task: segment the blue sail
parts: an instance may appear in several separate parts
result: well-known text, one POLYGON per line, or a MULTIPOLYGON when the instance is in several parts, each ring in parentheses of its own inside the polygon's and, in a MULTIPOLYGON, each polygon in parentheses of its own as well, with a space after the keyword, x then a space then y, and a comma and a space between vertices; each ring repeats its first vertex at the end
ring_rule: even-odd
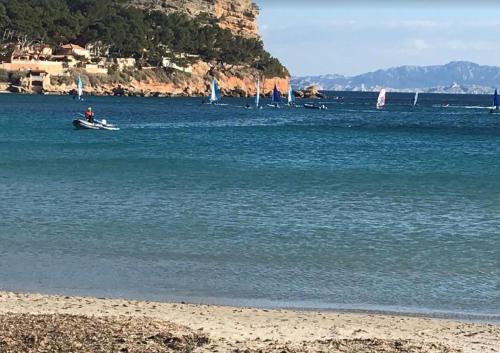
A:
POLYGON ((278 90, 276 85, 275 85, 273 90, 272 101, 273 103, 277 103, 276 104, 281 102, 281 94, 279 90, 278 90))
POLYGON ((495 89, 493 100, 493 104, 495 107, 499 107, 500 105, 500 100, 499 98, 497 89, 495 89))

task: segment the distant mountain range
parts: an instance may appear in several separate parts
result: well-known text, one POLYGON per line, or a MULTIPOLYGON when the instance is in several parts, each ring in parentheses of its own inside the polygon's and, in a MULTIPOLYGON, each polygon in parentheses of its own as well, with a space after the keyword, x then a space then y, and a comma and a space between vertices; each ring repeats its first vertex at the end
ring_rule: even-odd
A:
POLYGON ((391 91, 399 91, 404 92, 417 90, 422 92, 437 93, 465 93, 484 94, 491 93, 498 85, 500 88, 500 67, 479 65, 475 63, 462 61, 455 61, 445 65, 425 66, 403 66, 372 72, 350 77, 339 75, 292 77, 292 84, 300 90, 308 86, 316 85, 323 90, 350 91, 375 91, 383 87, 391 91))

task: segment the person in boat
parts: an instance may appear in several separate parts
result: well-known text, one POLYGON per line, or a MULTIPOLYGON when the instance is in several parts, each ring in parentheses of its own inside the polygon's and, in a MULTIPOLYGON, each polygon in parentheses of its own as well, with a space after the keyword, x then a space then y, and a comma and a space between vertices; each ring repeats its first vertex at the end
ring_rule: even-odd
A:
POLYGON ((91 107, 89 107, 85 113, 85 117, 87 121, 87 122, 92 123, 94 122, 94 114, 91 107))

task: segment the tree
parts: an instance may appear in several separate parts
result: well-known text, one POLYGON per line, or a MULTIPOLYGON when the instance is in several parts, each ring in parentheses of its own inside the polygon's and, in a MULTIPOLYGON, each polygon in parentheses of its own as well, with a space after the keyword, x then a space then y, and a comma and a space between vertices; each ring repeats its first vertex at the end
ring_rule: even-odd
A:
POLYGON ((54 45, 71 42, 82 45, 99 42, 105 46, 109 46, 111 55, 133 57, 157 66, 163 56, 180 57, 175 53, 197 55, 206 61, 221 64, 237 65, 241 64, 250 65, 268 75, 286 76, 288 73, 281 63, 264 50, 262 42, 254 38, 245 38, 235 35, 229 30, 220 28, 216 19, 208 14, 202 14, 194 18, 189 17, 183 13, 174 13, 168 14, 156 11, 145 11, 125 5, 127 0, 0 0, 0 30, 8 30, 32 41, 40 41, 54 45))

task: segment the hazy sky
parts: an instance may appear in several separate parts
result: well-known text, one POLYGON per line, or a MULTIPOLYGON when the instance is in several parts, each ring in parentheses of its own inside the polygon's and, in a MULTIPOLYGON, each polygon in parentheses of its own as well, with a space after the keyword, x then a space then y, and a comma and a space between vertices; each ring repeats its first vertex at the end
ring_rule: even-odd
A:
POLYGON ((266 48, 289 68, 293 75, 309 75, 335 73, 351 75, 388 67, 406 65, 425 65, 442 64, 456 60, 465 60, 490 65, 500 65, 500 1, 475 0, 467 1, 436 0, 432 1, 420 0, 381 1, 375 0, 368 1, 348 0, 343 1, 327 0, 282 1, 277 0, 256 0, 261 9, 259 21, 266 48))

